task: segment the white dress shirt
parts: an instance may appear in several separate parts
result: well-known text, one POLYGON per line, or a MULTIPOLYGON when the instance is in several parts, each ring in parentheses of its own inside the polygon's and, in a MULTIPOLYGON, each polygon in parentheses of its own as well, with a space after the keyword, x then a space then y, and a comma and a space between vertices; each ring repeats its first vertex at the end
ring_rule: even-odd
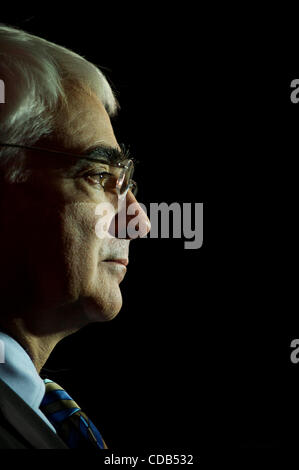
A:
POLYGON ((42 379, 39 375, 30 357, 21 345, 9 335, 0 331, 1 350, 0 373, 0 378, 18 395, 31 407, 34 412, 38 414, 56 434, 56 430, 39 408, 45 393, 45 385, 42 379))

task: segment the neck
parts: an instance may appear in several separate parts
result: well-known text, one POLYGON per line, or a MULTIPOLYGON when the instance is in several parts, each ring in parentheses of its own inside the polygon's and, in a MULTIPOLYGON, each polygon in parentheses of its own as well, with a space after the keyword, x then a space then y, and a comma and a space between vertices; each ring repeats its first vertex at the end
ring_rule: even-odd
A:
POLYGON ((25 350, 31 359, 39 375, 42 368, 46 362, 57 343, 66 335, 61 335, 55 334, 39 336, 28 331, 22 319, 20 318, 16 318, 6 321, 4 326, 0 325, 0 329, 18 342, 25 350))
POLYGON ((82 319, 82 309, 80 301, 64 305, 59 307, 46 309, 33 309, 30 311, 17 311, 13 308, 8 309, 3 312, 0 317, 0 330, 13 337, 25 350, 33 362, 36 369, 39 374, 54 348, 62 339, 76 332, 89 323, 89 321, 82 319))

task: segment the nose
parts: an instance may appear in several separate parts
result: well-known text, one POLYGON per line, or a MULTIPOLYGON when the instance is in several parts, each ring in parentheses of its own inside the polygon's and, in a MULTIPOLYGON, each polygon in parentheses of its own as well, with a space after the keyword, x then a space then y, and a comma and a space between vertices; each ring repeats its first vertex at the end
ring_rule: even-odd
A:
POLYGON ((131 191, 129 191, 123 200, 119 199, 118 209, 112 221, 108 232, 116 238, 119 238, 131 240, 137 238, 145 237, 151 228, 151 223, 145 212, 136 199, 131 191))

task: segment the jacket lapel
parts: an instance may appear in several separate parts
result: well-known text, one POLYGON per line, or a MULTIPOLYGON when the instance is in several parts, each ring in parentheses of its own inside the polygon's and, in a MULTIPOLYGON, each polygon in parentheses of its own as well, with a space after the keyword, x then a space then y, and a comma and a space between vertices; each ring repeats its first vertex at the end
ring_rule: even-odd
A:
POLYGON ((66 445, 32 409, 2 380, 0 378, 0 412, 10 424, 28 443, 30 447, 41 449, 69 449, 66 445))

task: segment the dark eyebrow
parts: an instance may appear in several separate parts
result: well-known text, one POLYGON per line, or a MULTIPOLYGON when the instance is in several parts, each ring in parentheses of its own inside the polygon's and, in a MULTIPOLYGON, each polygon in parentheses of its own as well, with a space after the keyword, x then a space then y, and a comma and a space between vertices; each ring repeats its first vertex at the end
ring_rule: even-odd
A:
POLYGON ((108 146, 102 145, 90 148, 85 151, 81 158, 85 160, 89 160, 103 162, 113 165, 114 164, 120 163, 125 160, 131 158, 129 150, 124 144, 119 144, 120 149, 108 146))
POLYGON ((115 165, 127 159, 131 159, 136 165, 137 160, 131 157, 129 150, 123 143, 119 144, 120 149, 105 145, 100 145, 92 147, 86 149, 84 153, 77 155, 78 158, 74 161, 69 170, 69 175, 72 177, 82 170, 87 169, 91 161, 97 163, 103 163, 109 165, 115 165))

